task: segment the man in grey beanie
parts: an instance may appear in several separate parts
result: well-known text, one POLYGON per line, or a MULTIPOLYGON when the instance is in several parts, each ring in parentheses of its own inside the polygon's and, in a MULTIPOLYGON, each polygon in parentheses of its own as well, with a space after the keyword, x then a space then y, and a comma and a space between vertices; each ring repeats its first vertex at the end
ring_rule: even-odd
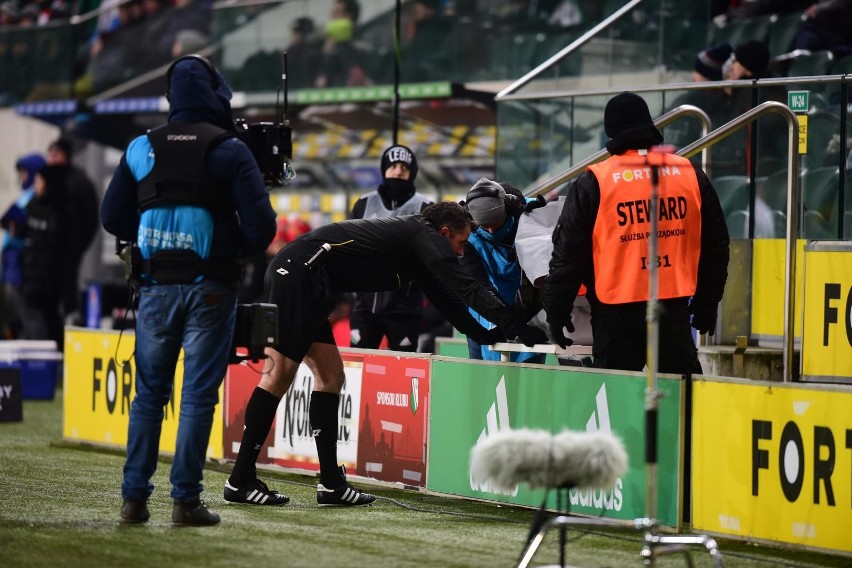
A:
MULTIPOLYGON (((532 286, 522 273, 515 248, 515 240, 521 215, 545 204, 544 197, 526 200, 522 192, 508 183, 500 183, 481 177, 466 195, 465 205, 477 226, 464 245, 464 255, 459 259, 466 272, 494 295, 500 298, 508 305, 518 307, 518 295, 524 285, 528 291, 532 286)), ((500 360, 500 354, 468 336, 469 357, 473 359, 500 360)), ((545 355, 541 353, 523 352, 510 354, 512 362, 544 363, 545 355)), ((532 302, 530 306, 522 306, 527 321, 541 309, 540 302, 532 302)), ((495 327, 493 323, 470 307, 470 314, 484 327, 488 329, 495 327)))

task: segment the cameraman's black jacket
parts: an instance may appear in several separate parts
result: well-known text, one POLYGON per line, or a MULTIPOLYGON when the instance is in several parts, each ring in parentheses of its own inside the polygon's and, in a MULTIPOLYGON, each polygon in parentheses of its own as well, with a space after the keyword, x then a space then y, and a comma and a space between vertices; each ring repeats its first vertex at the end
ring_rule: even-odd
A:
POLYGON ((330 251, 322 256, 321 263, 329 289, 325 292, 332 295, 344 292, 368 292, 400 289, 413 280, 419 285, 429 299, 460 332, 467 334, 475 334, 483 330, 468 312, 467 304, 494 322, 510 337, 518 335, 525 328, 525 320, 465 272, 449 243, 421 214, 382 219, 358 219, 323 226, 300 238, 315 244, 319 248, 324 242, 332 245, 330 251))

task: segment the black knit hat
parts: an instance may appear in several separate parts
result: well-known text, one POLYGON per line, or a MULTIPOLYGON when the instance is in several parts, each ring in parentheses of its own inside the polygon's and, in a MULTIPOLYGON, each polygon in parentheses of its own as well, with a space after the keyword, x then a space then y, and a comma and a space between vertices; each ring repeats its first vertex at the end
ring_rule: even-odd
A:
POLYGON ((733 48, 728 44, 719 44, 707 48, 698 54, 694 62, 693 69, 702 76, 712 81, 717 81, 722 79, 722 66, 729 58, 733 52, 733 48))
POLYGON ((739 63, 754 75, 759 75, 763 73, 768 66, 770 58, 770 53, 767 47, 763 42, 756 40, 751 40, 737 47, 734 51, 735 58, 739 63))
POLYGON ((418 172, 418 166, 416 158, 411 149, 403 145, 394 145, 385 150, 382 155, 380 164, 382 179, 385 180, 385 173, 390 166, 397 162, 401 162, 407 165, 410 170, 409 182, 414 183, 418 172))
POLYGON ((650 124, 654 125, 649 109, 645 101, 637 94, 630 92, 622 92, 609 100, 605 108, 604 117, 604 126, 606 135, 610 138, 616 138, 618 134, 627 129, 650 124))

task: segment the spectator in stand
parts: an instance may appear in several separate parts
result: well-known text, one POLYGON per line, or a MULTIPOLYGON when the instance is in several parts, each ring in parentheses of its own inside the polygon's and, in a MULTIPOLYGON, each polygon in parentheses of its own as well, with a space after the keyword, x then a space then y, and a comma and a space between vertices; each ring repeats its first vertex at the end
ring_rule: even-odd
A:
POLYGON ((179 31, 172 46, 171 57, 176 58, 201 51, 209 42, 208 37, 204 34, 196 30, 188 29, 179 31))
POLYGON ((448 17, 443 14, 440 0, 415 0, 412 9, 412 18, 408 31, 408 41, 403 58, 411 68, 411 75, 417 77, 421 80, 428 80, 436 78, 445 73, 451 62, 458 54, 450 52, 446 47, 445 39, 454 26, 454 19, 448 17))
POLYGON ((325 38, 322 48, 322 59, 320 63, 320 71, 315 82, 315 87, 355 86, 368 84, 369 80, 366 76, 361 65, 361 59, 360 52, 354 41, 357 29, 357 22, 360 12, 360 6, 356 0, 336 0, 332 6, 329 20, 325 28, 325 38))
POLYGON ((48 165, 53 166, 64 178, 65 193, 74 229, 66 239, 68 262, 63 299, 64 313, 69 314, 78 308, 77 304, 80 295, 79 272, 83 257, 93 241, 99 226, 98 212, 99 200, 94 184, 85 172, 72 165, 72 144, 70 138, 60 137, 48 147, 47 158, 48 165))
MULTIPOLYGON (((725 43, 708 47, 697 54, 694 60, 691 78, 693 82, 700 82, 721 81, 723 77, 723 67, 733 53, 732 45, 725 43)), ((726 109, 728 96, 722 89, 699 89, 686 92, 672 103, 671 108, 687 104, 696 106, 707 112, 713 125, 720 124, 726 121, 727 113, 726 109)), ((680 120, 665 128, 665 134, 667 142, 679 148, 683 147, 697 140, 701 135, 701 127, 697 120, 680 120)), ((695 158, 694 164, 698 165, 700 157, 695 158)))
POLYGON ((38 25, 38 23, 40 12, 38 5, 33 3, 31 3, 24 6, 21 10, 18 25, 22 27, 30 27, 38 25))
MULTIPOLYGON (((723 141, 711 147, 712 174, 714 178, 723 175, 752 175, 751 137, 757 133, 758 156, 786 161, 786 121, 778 115, 770 115, 734 133, 723 141)), ((725 80, 763 79, 775 77, 769 69, 771 57, 767 46, 759 40, 749 40, 737 46, 723 66, 722 74, 725 80)), ((741 115, 753 107, 753 89, 724 87, 718 111, 713 117, 714 124, 723 124, 741 115)), ((761 86, 757 92, 758 96, 757 104, 771 100, 786 103, 786 89, 782 86, 761 86)), ((772 171, 762 171, 757 163, 754 175, 769 175, 772 171)))
POLYGON ((6 232, 2 246, 2 271, 0 275, 0 283, 2 283, 3 310, 2 333, 0 339, 12 339, 19 336, 21 327, 20 310, 20 290, 22 281, 21 266, 21 256, 24 243, 23 237, 26 227, 26 210, 35 193, 34 184, 36 173, 47 165, 44 159, 39 153, 24 155, 16 163, 16 168, 21 185, 22 194, 9 208, 0 219, 0 225, 6 232))
POLYGON ((810 51, 831 50, 836 57, 841 57, 852 54, 852 0, 828 0, 812 4, 803 12, 804 19, 797 33, 794 45, 794 49, 802 49, 810 51))
POLYGON ((73 209, 67 194, 67 172, 60 166, 47 165, 36 173, 34 181, 34 196, 27 206, 23 246, 21 256, 22 338, 36 340, 55 340, 60 351, 63 347, 63 300, 67 290, 77 283, 71 280, 77 273, 77 266, 73 259, 72 244, 79 241, 79 225, 75 222, 73 209))
POLYGON ((722 68, 734 51, 731 45, 725 43, 711 46, 700 52, 696 57, 693 65, 692 82, 718 81, 722 80, 722 68))
POLYGON ((181 30, 193 30, 209 37, 212 14, 211 4, 205 1, 193 0, 174 0, 171 9, 163 11, 163 17, 166 22, 159 37, 156 41, 156 47, 157 55, 165 62, 169 60, 175 42, 181 30))
POLYGON ((314 20, 309 17, 300 17, 295 20, 291 28, 291 41, 286 50, 288 54, 288 84, 294 89, 312 87, 316 82, 322 57, 322 40, 316 36, 314 20))
POLYGON ((20 13, 16 3, 12 0, 8 0, 0 5, 0 26, 15 25, 19 22, 20 13))

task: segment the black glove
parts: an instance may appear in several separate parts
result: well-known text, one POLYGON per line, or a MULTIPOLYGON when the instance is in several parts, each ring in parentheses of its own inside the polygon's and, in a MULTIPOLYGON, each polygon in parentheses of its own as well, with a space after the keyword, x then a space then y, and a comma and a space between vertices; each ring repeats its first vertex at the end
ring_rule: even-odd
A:
POLYGON ((688 312, 692 315, 691 320, 691 326, 699 331, 700 334, 708 334, 712 337, 715 333, 718 307, 715 303, 709 306, 693 300, 688 307, 688 312))
POLYGON ((523 212, 528 214, 535 209, 543 207, 548 204, 546 200, 543 195, 537 195, 534 201, 527 202, 523 208, 523 212))
POLYGON ((472 339, 481 345, 492 345, 495 343, 506 341, 506 335, 499 327, 495 327, 489 330, 485 330, 472 339))
POLYGON ((523 344, 528 347, 531 347, 536 344, 544 344, 548 343, 547 335, 544 331, 537 327, 529 325, 526 325, 519 333, 515 340, 523 344))
POLYGON ((573 333, 575 329, 573 325, 571 316, 569 314, 567 320, 560 320, 552 321, 548 318, 548 325, 550 332, 552 342, 564 349, 573 344, 573 340, 565 335, 562 328, 566 328, 569 333, 573 333))

